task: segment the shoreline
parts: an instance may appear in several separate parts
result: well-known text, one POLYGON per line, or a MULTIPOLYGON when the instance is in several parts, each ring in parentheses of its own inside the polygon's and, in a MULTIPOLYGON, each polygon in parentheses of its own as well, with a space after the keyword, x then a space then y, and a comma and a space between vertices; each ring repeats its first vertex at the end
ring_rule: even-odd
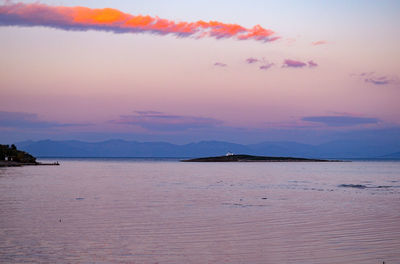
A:
POLYGON ((0 161, 0 167, 14 167, 31 166, 58 166, 60 165, 58 161, 53 163, 43 163, 39 162, 29 163, 25 163, 10 161, 0 161))

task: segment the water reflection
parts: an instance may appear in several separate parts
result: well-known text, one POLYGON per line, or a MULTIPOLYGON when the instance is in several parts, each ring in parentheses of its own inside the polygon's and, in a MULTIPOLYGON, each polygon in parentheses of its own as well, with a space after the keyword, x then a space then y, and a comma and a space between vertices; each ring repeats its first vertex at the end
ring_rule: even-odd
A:
POLYGON ((64 160, 61 167, 29 167, 0 169, 0 261, 6 263, 182 263, 381 263, 396 263, 400 258, 400 188, 396 183, 400 181, 400 163, 374 162, 289 164, 271 163, 243 164, 193 164, 170 161, 129 160, 64 160))

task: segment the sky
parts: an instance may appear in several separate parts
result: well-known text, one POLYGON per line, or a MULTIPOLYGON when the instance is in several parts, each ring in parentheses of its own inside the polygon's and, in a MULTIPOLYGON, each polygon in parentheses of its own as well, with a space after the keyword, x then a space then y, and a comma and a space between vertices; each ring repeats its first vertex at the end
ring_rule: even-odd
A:
POLYGON ((400 2, 395 0, 297 1, 241 1, 231 0, 195 1, 159 0, 137 1, 107 0, 7 1, 1 0, 0 5, 0 143, 45 139, 97 141, 119 138, 129 140, 183 143, 205 140, 221 140, 240 143, 255 143, 265 141, 293 141, 316 144, 333 140, 378 140, 383 138, 391 142, 400 142, 400 41, 399 26, 400 2))

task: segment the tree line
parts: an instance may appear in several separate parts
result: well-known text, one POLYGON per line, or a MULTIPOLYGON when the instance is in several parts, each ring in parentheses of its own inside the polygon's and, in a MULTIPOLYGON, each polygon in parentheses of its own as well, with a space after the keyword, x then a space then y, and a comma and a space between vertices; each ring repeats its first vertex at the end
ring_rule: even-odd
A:
POLYGON ((0 161, 5 161, 3 160, 25 163, 34 163, 36 162, 36 158, 26 152, 18 150, 16 146, 13 143, 10 147, 10 145, 1 145, 0 143, 0 161))

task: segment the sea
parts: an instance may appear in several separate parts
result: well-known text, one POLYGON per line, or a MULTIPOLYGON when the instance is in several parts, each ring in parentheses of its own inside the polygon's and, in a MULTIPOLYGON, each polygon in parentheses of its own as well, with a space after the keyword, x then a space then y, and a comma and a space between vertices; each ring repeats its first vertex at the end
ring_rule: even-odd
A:
MULTIPOLYGON (((362 161, 321 163, 315 162, 183 163, 176 159, 100 159, 57 159, 61 166, 35 166, 0 168, 0 263, 183 263, 232 263, 255 264, 259 263, 332 264, 348 263, 357 264, 400 263, 400 161, 362 161)), ((42 159, 41 162, 54 162, 54 159, 42 159)))

